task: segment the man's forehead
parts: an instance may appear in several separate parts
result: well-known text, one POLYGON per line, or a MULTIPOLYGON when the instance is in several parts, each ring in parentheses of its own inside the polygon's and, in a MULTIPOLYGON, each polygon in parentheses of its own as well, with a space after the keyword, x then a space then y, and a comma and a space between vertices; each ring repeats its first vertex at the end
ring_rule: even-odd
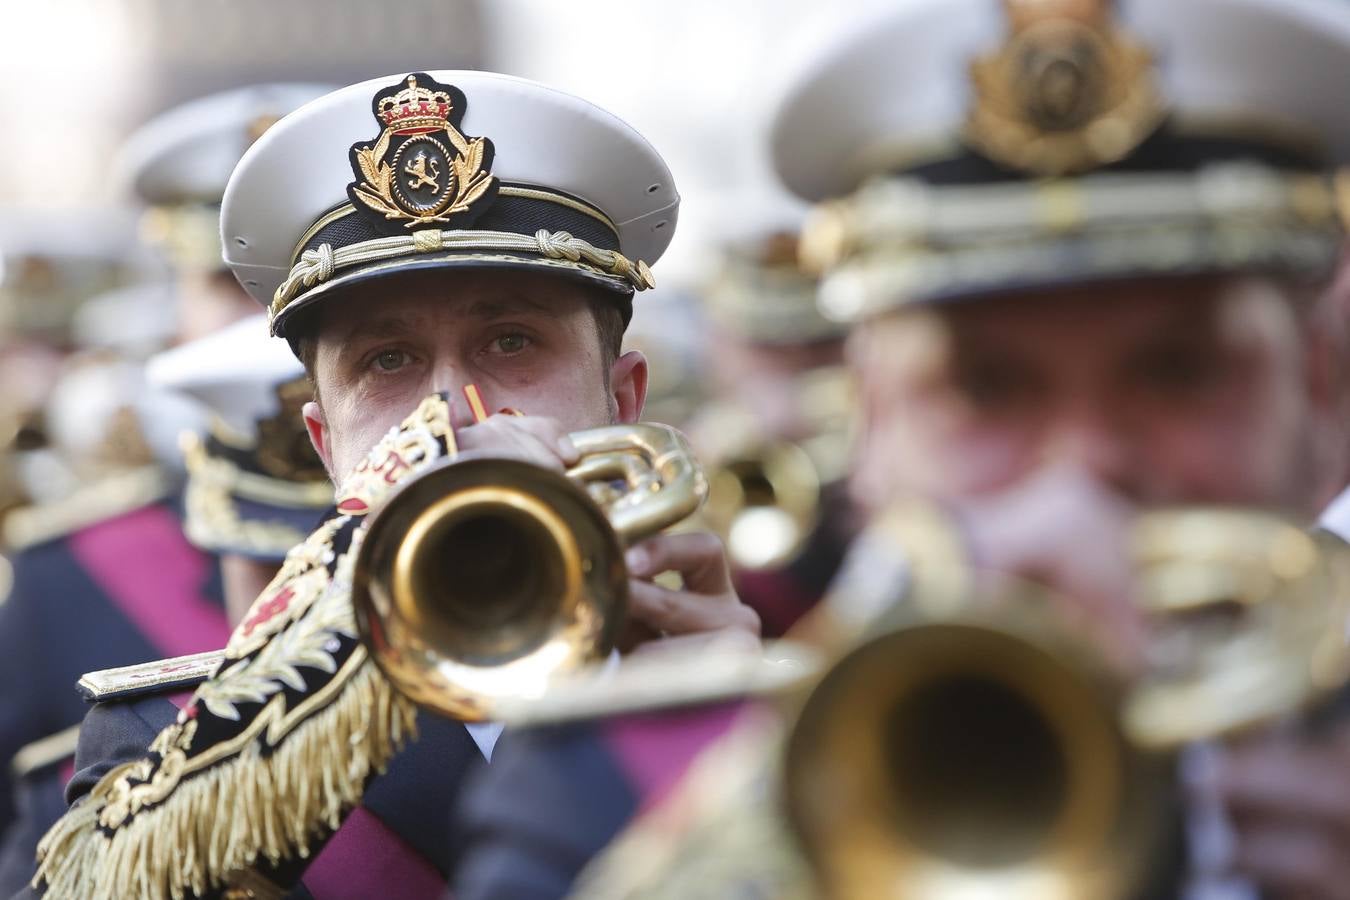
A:
POLYGON ((1212 277, 1145 279, 1068 287, 1056 290, 908 307, 881 317, 867 328, 877 343, 893 346, 905 335, 912 353, 917 341, 933 345, 933 351, 984 354, 1010 351, 1017 346, 1053 352, 1056 346, 1086 342, 1099 347, 1166 338, 1218 338, 1251 330, 1237 326, 1256 316, 1263 318, 1278 313, 1285 318, 1293 317, 1296 297, 1289 287, 1267 277, 1212 277))
POLYGON ((425 280, 394 287, 386 286, 356 293, 333 303, 323 312, 319 328, 320 335, 352 336, 356 334, 379 335, 419 330, 432 324, 456 319, 491 320, 514 315, 524 315, 563 318, 573 313, 584 300, 542 278, 464 278, 425 280))
POLYGON ((1127 322, 1164 324, 1205 319, 1247 292, 1246 288, 1258 284, 1266 288, 1262 293, 1282 300, 1287 296, 1270 281, 1226 276, 1197 276, 1182 278, 1137 279, 1069 285, 1055 288, 999 295, 983 299, 931 305, 929 309, 958 329, 994 326, 1026 332, 1063 327, 1111 327, 1127 322))

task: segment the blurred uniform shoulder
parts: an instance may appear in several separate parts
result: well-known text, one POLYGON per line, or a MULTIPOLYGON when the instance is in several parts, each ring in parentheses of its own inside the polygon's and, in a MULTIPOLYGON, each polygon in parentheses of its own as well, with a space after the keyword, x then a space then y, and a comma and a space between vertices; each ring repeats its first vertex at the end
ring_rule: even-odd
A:
POLYGON ((125 517, 145 507, 163 500, 171 494, 171 486, 168 476, 157 467, 149 466, 109 477, 78 488, 68 496, 54 502, 17 509, 7 515, 4 522, 3 543, 17 551, 24 551, 65 538, 92 527, 125 517))

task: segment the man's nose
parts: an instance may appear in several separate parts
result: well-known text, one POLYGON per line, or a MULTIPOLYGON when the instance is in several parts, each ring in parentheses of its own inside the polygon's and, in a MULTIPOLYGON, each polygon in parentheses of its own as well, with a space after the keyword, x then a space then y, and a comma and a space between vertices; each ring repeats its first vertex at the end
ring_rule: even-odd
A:
POLYGON ((447 358, 437 360, 431 371, 430 392, 445 393, 449 399, 452 427, 457 429, 474 424, 475 418, 463 390, 470 382, 470 377, 463 366, 453 359, 447 358))
POLYGON ((1124 421, 1114 414, 1109 404, 1095 400, 1067 406, 1059 411, 1045 442, 1043 462, 1049 465, 1065 465, 1081 471, 1123 496, 1134 498, 1143 479, 1136 468, 1135 438, 1124 421))
POLYGON ((1095 474, 1072 463, 1049 464, 1023 482, 963 510, 973 559, 983 571, 1009 576, 1051 589, 1047 599, 1056 611, 1095 640, 1117 665, 1135 666, 1142 648, 1142 620, 1132 602, 1134 576, 1129 537, 1138 509, 1095 474))

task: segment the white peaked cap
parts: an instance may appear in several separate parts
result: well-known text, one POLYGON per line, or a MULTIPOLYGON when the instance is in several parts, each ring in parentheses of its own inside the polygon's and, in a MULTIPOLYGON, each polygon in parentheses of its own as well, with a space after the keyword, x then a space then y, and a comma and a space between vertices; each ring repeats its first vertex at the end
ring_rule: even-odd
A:
POLYGON ((232 171, 261 128, 330 90, 331 85, 296 83, 274 83, 249 86, 209 95, 168 110, 138 129, 125 143, 114 167, 123 182, 137 199, 146 204, 218 203, 232 171))
MULTIPOLYGON (((503 189, 481 215, 494 233, 513 232, 528 241, 541 231, 579 236, 579 226, 559 226, 550 215, 579 217, 568 205, 591 211, 581 217, 611 239, 601 254, 606 264, 520 251, 510 260, 475 247, 473 253, 392 252, 378 267, 378 274, 409 268, 495 264, 531 267, 592 278, 627 294, 647 286, 642 278, 621 278, 634 269, 608 266, 614 252, 633 263, 653 263, 667 248, 675 228, 679 199, 671 173, 654 148, 626 122, 579 97, 524 79, 477 71, 434 71, 417 75, 463 92, 458 129, 466 139, 484 138, 491 143, 490 172, 503 189), (520 213, 505 213, 506 206, 526 201, 506 197, 507 188, 544 190, 563 196, 563 202, 520 213)), ((309 281, 284 303, 274 303, 278 289, 293 273, 308 238, 310 253, 317 253, 315 240, 341 253, 343 245, 370 244, 377 234, 328 238, 315 225, 349 202, 348 186, 361 180, 353 165, 353 147, 376 145, 382 127, 372 108, 376 94, 400 88, 412 75, 395 74, 339 89, 303 106, 277 123, 244 155, 226 187, 221 222, 224 259, 250 294, 275 314, 288 304, 297 307, 325 290, 372 274, 368 269, 341 267, 309 281)), ((361 204, 345 221, 411 239, 415 223, 387 222, 361 204)), ((421 226, 422 237, 471 231, 471 227, 452 221, 421 226)))
MULTIPOLYGON (((1007 21, 1001 0, 913 0, 879 16, 853 23, 822 45, 817 55, 800 70, 777 104, 771 135, 773 159, 782 182, 795 193, 811 202, 846 193, 890 162, 953 138, 960 132, 973 97, 968 67, 973 59, 998 49, 1007 37, 1007 21)), ((1346 112, 1343 86, 1350 83, 1350 3, 1327 0, 1119 0, 1114 5, 1120 25, 1155 53, 1160 91, 1178 120, 1238 120, 1271 126, 1318 139, 1333 161, 1350 160, 1350 116, 1346 112)))
POLYGON ((256 423, 275 415, 281 410, 276 387, 303 376, 304 369, 285 343, 268 337, 264 316, 257 315, 243 319, 207 336, 156 355, 147 364, 147 379, 152 385, 189 395, 206 407, 236 434, 248 439, 256 439, 256 423))

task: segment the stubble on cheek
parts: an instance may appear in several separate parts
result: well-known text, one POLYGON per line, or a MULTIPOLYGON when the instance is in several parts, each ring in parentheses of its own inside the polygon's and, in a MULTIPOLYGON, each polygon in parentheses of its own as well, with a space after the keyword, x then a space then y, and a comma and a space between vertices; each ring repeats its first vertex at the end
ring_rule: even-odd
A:
POLYGON ((416 401, 408 403, 395 402, 389 397, 365 398, 358 394, 344 399, 340 413, 331 420, 334 465, 339 474, 339 483, 369 454, 371 450, 390 430, 399 426, 416 407, 416 401))

